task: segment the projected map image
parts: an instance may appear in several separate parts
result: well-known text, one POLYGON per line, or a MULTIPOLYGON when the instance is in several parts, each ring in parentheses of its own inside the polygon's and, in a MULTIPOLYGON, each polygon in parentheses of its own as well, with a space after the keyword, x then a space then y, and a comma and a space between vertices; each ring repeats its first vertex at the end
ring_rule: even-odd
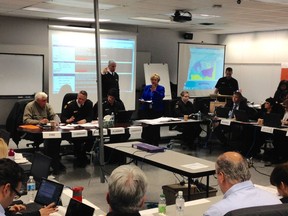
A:
POLYGON ((184 85, 184 89, 188 90, 199 89, 199 90, 204 89, 213 89, 219 77, 221 77, 223 73, 224 55, 224 50, 215 48, 208 48, 190 47, 190 59, 189 66, 187 74, 187 80, 184 85))

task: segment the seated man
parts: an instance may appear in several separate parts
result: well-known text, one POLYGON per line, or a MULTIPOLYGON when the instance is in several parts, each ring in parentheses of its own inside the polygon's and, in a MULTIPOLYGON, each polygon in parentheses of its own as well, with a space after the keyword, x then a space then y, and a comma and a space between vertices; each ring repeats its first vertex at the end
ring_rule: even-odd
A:
MULTIPOLYGON (((125 107, 123 103, 120 99, 117 99, 117 93, 116 89, 113 89, 113 88, 108 91, 107 98, 104 98, 102 103, 103 109, 103 116, 107 115, 111 115, 113 112, 115 116, 120 110, 125 110, 125 107)), ((94 119, 97 119, 98 115, 98 102, 94 105, 93 109, 94 119)))
POLYGON ((283 197, 280 199, 282 203, 288 203, 288 163, 282 163, 284 164, 277 165, 273 170, 270 177, 270 181, 271 185, 276 186, 279 194, 279 195, 283 197))
MULTIPOLYGON (((188 146, 193 149, 195 148, 194 141, 199 135, 200 134, 202 130, 199 124, 186 124, 179 126, 181 131, 182 130, 183 130, 182 139, 184 143, 184 145, 188 146)), ((191 101, 189 101, 189 93, 186 91, 182 91, 180 95, 181 97, 181 99, 180 100, 176 102, 175 109, 175 113, 176 117, 182 117, 185 115, 189 115, 193 113, 196 113, 196 111, 191 101)))
MULTIPOLYGON (((27 104, 24 111, 23 118, 23 123, 25 124, 40 125, 44 125, 48 123, 49 121, 54 120, 56 121, 58 116, 55 114, 51 106, 47 103, 47 99, 48 97, 46 93, 42 92, 39 92, 35 94, 35 99, 27 104)), ((53 173, 58 175, 60 171, 65 171, 65 167, 60 161, 60 149, 61 139, 46 139, 44 142, 44 150, 46 155, 52 158, 52 162, 51 165, 53 169, 53 173)))
MULTIPOLYGON (((232 134, 232 138, 233 138, 239 141, 244 141, 241 139, 245 137, 242 136, 243 132, 243 129, 241 125, 233 125, 233 127, 231 129, 224 126, 220 124, 216 124, 214 129, 214 133, 219 140, 222 144, 227 147, 228 141, 228 140, 225 135, 226 133, 231 132, 232 134)), ((237 110, 242 110, 247 112, 249 109, 246 98, 244 98, 240 92, 235 92, 232 97, 232 101, 230 102, 228 101, 225 105, 225 107, 229 109, 229 118, 234 118, 234 111, 237 110)))
MULTIPOLYGON (((91 122, 93 118, 93 109, 92 111, 93 104, 87 97, 88 95, 86 91, 82 90, 78 93, 76 101, 75 100, 70 101, 65 105, 63 113, 61 115, 61 122, 65 123, 70 124, 70 123, 83 124, 87 122, 91 122)), ((88 160, 86 157, 86 150, 91 149, 91 147, 93 143, 93 139, 89 139, 85 138, 87 139, 76 139, 72 140, 72 141, 74 145, 74 149, 75 155, 77 159, 75 162, 76 167, 77 166, 84 167, 87 165, 88 160)))
POLYGON ((250 179, 251 175, 248 166, 247 162, 239 153, 235 152, 226 152, 218 157, 215 165, 217 178, 218 183, 221 190, 224 195, 223 199, 217 203, 211 206, 204 214, 204 216, 223 216, 228 212, 232 210, 249 207, 256 206, 272 205, 281 203, 277 197, 271 193, 255 187, 250 179))
POLYGON ((143 171, 139 168, 135 166, 129 165, 122 165, 114 170, 109 178, 108 185, 108 191, 106 199, 110 207, 109 214, 108 212, 107 216, 119 216, 123 215, 136 216, 140 216, 139 210, 143 207, 145 200, 145 196, 147 188, 147 179, 143 171))

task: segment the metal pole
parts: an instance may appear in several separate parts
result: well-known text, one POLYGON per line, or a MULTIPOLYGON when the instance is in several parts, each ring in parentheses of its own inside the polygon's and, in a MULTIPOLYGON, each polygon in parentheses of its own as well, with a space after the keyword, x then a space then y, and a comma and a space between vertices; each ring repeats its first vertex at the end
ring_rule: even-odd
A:
POLYGON ((102 171, 102 167, 104 164, 104 152, 103 131, 103 117, 102 96, 102 90, 101 69, 101 63, 100 42, 100 35, 99 14, 99 4, 98 0, 94 0, 94 9, 95 29, 95 40, 96 68, 96 72, 97 78, 96 83, 98 83, 97 87, 98 107, 98 120, 99 128, 100 140, 99 147, 100 155, 99 153, 100 171, 100 179, 101 183, 105 183, 105 177, 103 172, 102 171))

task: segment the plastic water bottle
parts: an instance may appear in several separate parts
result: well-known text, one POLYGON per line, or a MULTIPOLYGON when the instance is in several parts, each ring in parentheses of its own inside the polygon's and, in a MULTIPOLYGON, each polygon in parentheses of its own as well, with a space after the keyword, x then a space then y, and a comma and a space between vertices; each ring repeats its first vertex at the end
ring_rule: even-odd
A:
POLYGON ((166 214, 166 199, 164 194, 161 194, 160 197, 158 205, 158 213, 164 215, 166 214))
POLYGON ((184 205, 185 201, 183 197, 183 191, 178 191, 178 194, 176 200, 176 216, 184 216, 184 205))
POLYGON ((113 111, 111 114, 110 122, 111 120, 111 125, 113 128, 115 121, 115 115, 113 111))
POLYGON ((34 179, 33 176, 29 176, 29 178, 27 182, 27 193, 29 201, 30 202, 34 202, 36 188, 36 184, 34 179))
POLYGON ((201 111, 199 109, 198 114, 198 120, 201 120, 202 118, 201 111))

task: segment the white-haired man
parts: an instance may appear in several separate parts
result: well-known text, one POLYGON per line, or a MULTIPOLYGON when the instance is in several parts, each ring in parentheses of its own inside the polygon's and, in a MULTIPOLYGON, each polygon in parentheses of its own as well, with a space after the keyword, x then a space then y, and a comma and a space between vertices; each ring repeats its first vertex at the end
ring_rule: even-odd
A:
POLYGON ((115 169, 112 173, 109 179, 108 184, 108 192, 106 197, 107 201, 110 206, 110 210, 107 216, 119 216, 123 215, 136 216, 140 216, 139 210, 143 207, 145 200, 145 196, 147 188, 147 179, 144 173, 141 169, 136 166, 130 165, 122 165, 115 169))
POLYGON ((119 87, 119 77, 117 73, 116 72, 116 62, 113 60, 109 60, 108 63, 108 67, 104 68, 101 74, 102 80, 102 96, 103 98, 107 97, 108 91, 113 88, 115 88, 117 91, 116 99, 120 98, 119 87))
MULTIPOLYGON (((47 99, 48 97, 46 93, 44 92, 39 92, 35 94, 35 96, 34 100, 28 103, 25 108, 23 116, 23 123, 25 124, 40 125, 44 125, 48 123, 48 122, 52 120, 56 120, 57 116, 57 115, 53 110, 50 104, 47 103, 47 99)), ((52 162, 51 165, 53 169, 53 173, 58 175, 61 171, 65 171, 65 167, 60 161, 60 149, 61 139, 46 139, 44 142, 44 148, 45 154, 52 158, 52 162)))
POLYGON ((271 193, 255 187, 250 179, 251 177, 248 166, 247 162, 239 153, 235 152, 226 152, 218 157, 215 165, 217 178, 218 183, 221 190, 224 195, 223 199, 217 203, 211 206, 204 214, 204 216, 222 216, 232 210, 256 206, 272 205, 281 203, 278 197, 271 193))

